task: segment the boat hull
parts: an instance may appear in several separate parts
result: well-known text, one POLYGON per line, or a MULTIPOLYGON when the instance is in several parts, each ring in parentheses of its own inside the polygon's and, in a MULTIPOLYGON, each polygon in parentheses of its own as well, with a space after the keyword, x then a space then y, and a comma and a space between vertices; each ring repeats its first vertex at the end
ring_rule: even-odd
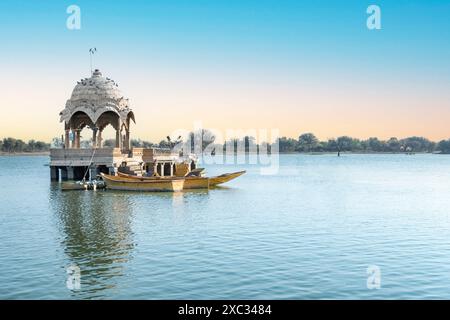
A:
POLYGON ((184 179, 153 179, 149 180, 145 179, 141 180, 128 178, 117 176, 113 176, 102 173, 103 180, 105 181, 106 187, 108 189, 116 190, 135 191, 160 192, 175 192, 183 190, 184 184, 184 179))
POLYGON ((137 181, 156 181, 167 180, 184 179, 184 185, 183 189, 202 189, 217 186, 221 184, 225 183, 238 177, 247 172, 245 171, 237 171, 239 172, 228 173, 213 177, 198 177, 196 176, 180 178, 178 177, 142 177, 125 174, 119 172, 118 176, 126 180, 137 181))
POLYGON ((219 185, 225 183, 238 177, 247 172, 245 171, 238 171, 240 172, 228 173, 217 176, 209 178, 209 186, 211 187, 219 185))
POLYGON ((118 172, 118 176, 124 179, 135 181, 152 181, 157 180, 155 181, 168 180, 184 180, 183 190, 196 189, 209 189, 209 178, 205 177, 200 177, 196 176, 180 178, 181 177, 145 177, 135 176, 123 173, 118 172))
POLYGON ((72 182, 62 182, 60 186, 61 190, 64 191, 81 190, 87 190, 87 189, 84 185, 72 182))
POLYGON ((209 189, 209 178, 205 177, 186 177, 185 180, 184 189, 209 189))
POLYGON ((63 191, 84 190, 95 190, 102 189, 106 188, 104 182, 100 181, 87 181, 83 182, 79 181, 75 182, 71 182, 63 181, 60 185, 60 189, 63 191))

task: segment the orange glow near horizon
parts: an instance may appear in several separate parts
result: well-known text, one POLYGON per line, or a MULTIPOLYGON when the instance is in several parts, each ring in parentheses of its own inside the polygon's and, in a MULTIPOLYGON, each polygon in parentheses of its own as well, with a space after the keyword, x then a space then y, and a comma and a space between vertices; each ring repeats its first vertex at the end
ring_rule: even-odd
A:
MULTIPOLYGON (((346 135, 363 139, 375 136, 382 139, 393 137, 423 136, 435 141, 450 138, 448 127, 450 93, 430 87, 413 88, 406 85, 393 88, 386 84, 373 87, 373 83, 360 83, 351 87, 339 83, 339 79, 330 78, 324 81, 296 81, 268 76, 265 80, 243 74, 218 78, 206 73, 183 77, 178 74, 159 70, 153 72, 150 78, 140 75, 129 75, 124 73, 116 77, 125 96, 129 97, 137 122, 131 129, 131 137, 157 142, 178 129, 194 130, 194 122, 201 121, 204 128, 215 128, 225 133, 226 129, 279 129, 280 135, 295 138, 306 132, 312 132, 321 140, 346 135)), ((38 71, 31 74, 18 71, 13 78, 0 78, 0 85, 4 90, 2 102, 4 115, 0 120, 0 137, 12 137, 27 140, 32 139, 49 141, 54 137, 60 137, 63 132, 63 126, 59 121, 59 115, 76 82, 58 73, 44 79, 38 71)))

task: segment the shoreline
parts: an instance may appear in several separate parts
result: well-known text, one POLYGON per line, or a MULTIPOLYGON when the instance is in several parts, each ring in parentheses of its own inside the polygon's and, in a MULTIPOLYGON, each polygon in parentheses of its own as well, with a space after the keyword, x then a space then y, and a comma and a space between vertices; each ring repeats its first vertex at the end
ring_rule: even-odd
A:
MULTIPOLYGON (((395 155, 411 155, 420 154, 441 155, 449 155, 445 153, 420 152, 409 153, 399 152, 341 152, 341 155, 386 155, 390 154, 395 155)), ((0 152, 0 156, 10 157, 19 156, 50 156, 50 152, 20 152, 16 153, 0 152)), ((284 155, 313 155, 311 156, 318 155, 337 155, 337 152, 280 152, 277 154, 284 155)), ((250 153, 245 153, 246 155, 250 153)), ((254 154, 253 152, 249 154, 254 154)))

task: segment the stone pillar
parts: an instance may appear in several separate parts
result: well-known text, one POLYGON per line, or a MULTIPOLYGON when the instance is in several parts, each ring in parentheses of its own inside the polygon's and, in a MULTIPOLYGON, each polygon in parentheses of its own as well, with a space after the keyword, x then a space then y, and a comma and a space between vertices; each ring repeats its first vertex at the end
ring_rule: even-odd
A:
POLYGON ((77 137, 77 148, 81 148, 81 130, 78 130, 77 137))
POLYGON ((157 170, 157 162, 155 162, 153 168, 153 175, 154 175, 158 173, 157 170))
POLYGON ((70 129, 66 129, 65 132, 64 144, 66 149, 70 148, 70 129))
POLYGON ((75 148, 78 148, 79 150, 80 146, 80 138, 81 140, 80 134, 81 130, 80 129, 76 129, 75 132, 75 148))
POLYGON ((128 130, 126 130, 125 139, 125 148, 128 152, 129 151, 131 146, 130 145, 130 131, 128 130))
POLYGON ((72 135, 71 148, 75 148, 76 146, 75 131, 76 130, 72 130, 72 135))
POLYGON ((68 180, 67 173, 68 173, 67 171, 67 167, 62 167, 61 170, 61 180, 64 181, 68 180))
POLYGON ((163 177, 164 175, 164 163, 160 163, 160 176, 163 177))
POLYGON ((51 166, 50 169, 51 182, 52 181, 59 181, 59 168, 55 166, 51 166))
POLYGON ((96 177, 98 173, 98 172, 97 168, 90 168, 89 171, 89 180, 93 180, 97 178, 96 177))
POLYGON ((172 162, 170 165, 170 176, 173 176, 174 172, 174 165, 172 162))
POLYGON ((120 132, 117 128, 116 133, 116 148, 120 148, 120 132))
POLYGON ((126 151, 126 147, 125 143, 126 141, 126 137, 125 133, 122 137, 121 142, 121 148, 122 152, 126 151))
POLYGON ((67 180, 74 180, 74 168, 70 166, 68 166, 67 169, 67 180))
POLYGON ((121 151, 122 153, 122 139, 121 135, 122 123, 119 117, 118 121, 116 133, 116 148, 119 148, 121 151))
POLYGON ((93 148, 96 148, 97 146, 97 130, 98 130, 97 128, 93 128, 93 132, 92 143, 93 148))
POLYGON ((97 142, 97 146, 98 148, 102 148, 102 130, 99 130, 98 133, 97 142))

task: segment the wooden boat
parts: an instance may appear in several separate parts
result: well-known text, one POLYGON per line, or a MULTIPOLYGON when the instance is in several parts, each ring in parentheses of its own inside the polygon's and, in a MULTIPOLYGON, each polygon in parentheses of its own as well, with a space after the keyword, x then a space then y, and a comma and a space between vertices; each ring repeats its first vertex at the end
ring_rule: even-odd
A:
MULTIPOLYGON (((225 183, 242 175, 247 171, 238 171, 240 172, 228 173, 217 176, 211 177, 187 176, 183 178, 185 180, 184 189, 197 189, 206 188, 219 185, 225 183)), ((137 180, 152 180, 171 179, 175 179, 172 177, 143 177, 135 176, 118 172, 118 176, 125 178, 137 180)))
POLYGON ((106 188, 116 190, 139 191, 164 192, 172 192, 181 191, 183 188, 185 180, 183 178, 161 179, 132 179, 124 177, 108 175, 101 172, 101 175, 106 184, 106 188))
POLYGON ((138 176, 118 172, 118 176, 127 179, 138 181, 161 180, 175 180, 179 179, 184 180, 183 190, 194 189, 209 189, 209 178, 205 177, 196 176, 176 177, 164 177, 154 176, 150 177, 138 176))
POLYGON ((104 181, 98 180, 93 180, 91 181, 63 181, 60 185, 60 187, 62 191, 83 190, 91 190, 104 189, 105 185, 104 181))
POLYGON ((218 176, 212 177, 209 178, 209 186, 217 186, 217 185, 225 183, 238 177, 247 172, 245 171, 237 171, 239 172, 229 173, 223 174, 218 176))
POLYGON ((60 188, 63 191, 82 190, 87 190, 86 186, 83 184, 76 182, 64 182, 66 181, 62 182, 61 181, 60 188))

